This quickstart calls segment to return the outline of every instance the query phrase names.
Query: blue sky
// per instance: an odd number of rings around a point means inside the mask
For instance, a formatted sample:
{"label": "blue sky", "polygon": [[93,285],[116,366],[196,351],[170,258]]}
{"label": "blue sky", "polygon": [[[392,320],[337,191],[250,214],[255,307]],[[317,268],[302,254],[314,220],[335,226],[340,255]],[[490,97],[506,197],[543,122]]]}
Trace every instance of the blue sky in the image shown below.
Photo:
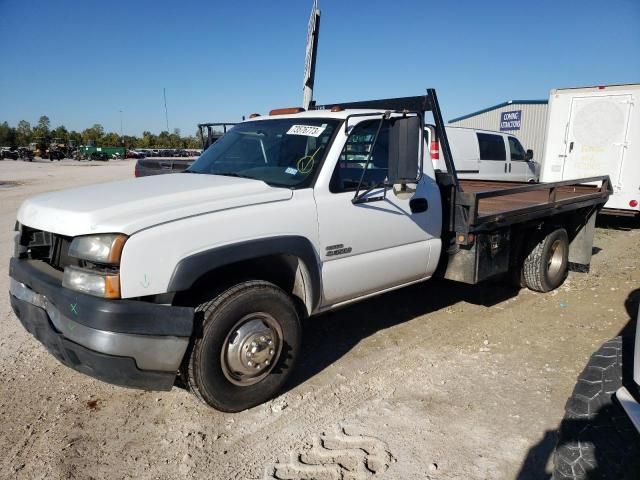
{"label": "blue sky", "polygon": [[[119,109],[123,110],[124,134],[140,134],[144,129],[159,133],[165,126],[162,91],[166,87],[170,126],[190,135],[199,121],[235,121],[253,112],[266,112],[273,107],[301,105],[305,39],[311,0],[234,1],[68,0],[0,0],[0,119],[14,125],[23,118],[34,124],[40,115],[47,114],[54,125],[80,130],[97,123],[116,133],[120,128]],[[446,120],[510,99],[546,99],[550,88],[640,82],[640,0],[495,1],[371,0],[319,0],[322,18],[314,98],[320,103],[422,94],[426,87],[436,87]]]}

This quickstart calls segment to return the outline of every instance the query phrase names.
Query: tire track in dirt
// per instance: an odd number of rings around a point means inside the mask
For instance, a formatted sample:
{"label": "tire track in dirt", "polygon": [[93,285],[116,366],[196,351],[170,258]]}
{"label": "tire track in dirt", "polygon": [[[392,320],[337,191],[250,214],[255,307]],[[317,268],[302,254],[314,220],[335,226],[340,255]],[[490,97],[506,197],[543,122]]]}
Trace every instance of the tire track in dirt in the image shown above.
{"label": "tire track in dirt", "polygon": [[395,459],[384,442],[375,437],[359,435],[349,435],[342,427],[335,427],[333,433],[314,437],[311,448],[300,452],[292,453],[290,461],[285,463],[276,463],[266,467],[264,480],[305,480],[310,479],[325,480],[365,480],[382,475]]}

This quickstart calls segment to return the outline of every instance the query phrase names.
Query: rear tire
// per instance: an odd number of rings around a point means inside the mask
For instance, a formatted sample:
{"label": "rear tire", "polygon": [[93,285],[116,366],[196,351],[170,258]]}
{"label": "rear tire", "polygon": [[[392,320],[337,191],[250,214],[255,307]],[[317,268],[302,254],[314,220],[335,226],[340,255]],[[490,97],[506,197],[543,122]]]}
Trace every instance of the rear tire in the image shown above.
{"label": "rear tire", "polygon": [[204,316],[200,329],[194,336],[181,373],[189,389],[204,403],[224,412],[238,412],[260,404],[274,397],[281,389],[291,373],[297,357],[301,339],[301,328],[297,309],[292,299],[282,290],[267,281],[246,281],[229,288],[211,300],[199,305],[196,310],[202,312]]}
{"label": "rear tire", "polygon": [[622,338],[618,337],[607,342],[591,357],[584,371],[579,375],[577,383],[565,407],[565,415],[560,427],[558,442],[554,454],[554,463],[553,480],[581,480],[592,479],[637,480],[640,476],[640,443],[637,432],[621,407],[614,398],[615,391],[622,386]]}
{"label": "rear tire", "polygon": [[568,261],[569,243],[567,233],[565,229],[556,229],[545,236],[538,242],[524,260],[523,269],[523,273],[524,281],[529,289],[540,292],[547,292],[553,290],[561,285],[566,278],[568,271]]}

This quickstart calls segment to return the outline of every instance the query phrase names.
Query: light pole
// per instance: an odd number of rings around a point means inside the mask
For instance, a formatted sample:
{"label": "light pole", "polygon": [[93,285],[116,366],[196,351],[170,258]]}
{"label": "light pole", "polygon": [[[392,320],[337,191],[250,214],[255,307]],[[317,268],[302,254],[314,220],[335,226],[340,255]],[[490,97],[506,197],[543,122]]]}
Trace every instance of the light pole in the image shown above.
{"label": "light pole", "polygon": [[123,127],[123,113],[122,109],[119,110],[120,118],[120,133],[122,146],[124,146]]}

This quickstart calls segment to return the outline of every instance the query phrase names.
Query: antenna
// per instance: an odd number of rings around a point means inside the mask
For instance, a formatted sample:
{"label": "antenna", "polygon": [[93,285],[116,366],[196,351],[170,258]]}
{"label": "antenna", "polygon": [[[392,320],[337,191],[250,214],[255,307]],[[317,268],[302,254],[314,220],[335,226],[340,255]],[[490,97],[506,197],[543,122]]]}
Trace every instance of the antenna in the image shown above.
{"label": "antenna", "polygon": [[169,132],[168,112],[167,108],[166,93],[166,88],[163,88],[164,105],[165,113],[166,127],[166,131]]}
{"label": "antenna", "polygon": [[317,0],[314,0],[309,20],[308,27],[306,50],[304,75],[303,86],[303,108],[308,110],[313,100],[313,91],[318,41],[319,37],[320,19],[320,10],[318,9]]}

